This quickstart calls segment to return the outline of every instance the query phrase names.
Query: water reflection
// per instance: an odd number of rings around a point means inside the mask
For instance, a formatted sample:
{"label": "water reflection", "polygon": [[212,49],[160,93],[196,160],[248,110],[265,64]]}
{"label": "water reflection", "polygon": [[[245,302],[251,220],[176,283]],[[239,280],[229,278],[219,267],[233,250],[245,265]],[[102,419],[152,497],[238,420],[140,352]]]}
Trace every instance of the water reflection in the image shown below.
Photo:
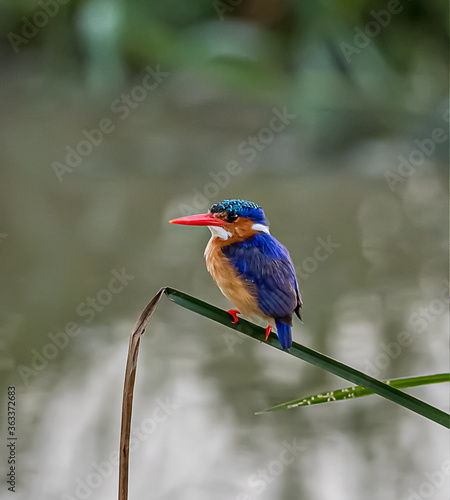
{"label": "water reflection", "polygon": [[[166,498],[201,499],[292,498],[292,490],[300,498],[360,498],[368,490],[374,498],[407,498],[409,487],[418,487],[426,480],[425,471],[438,470],[448,451],[442,429],[377,397],[257,417],[254,412],[277,402],[329,388],[343,386],[345,382],[240,336],[230,344],[222,327],[164,302],[143,341],[139,362],[133,423],[134,448],[131,457],[131,498]],[[22,498],[113,498],[116,493],[116,457],[123,373],[129,333],[134,319],[160,284],[167,283],[225,307],[226,303],[205,272],[201,251],[208,237],[205,231],[170,231],[158,215],[165,205],[155,205],[149,196],[146,211],[154,216],[133,218],[143,209],[136,190],[155,192],[153,185],[121,187],[121,204],[111,203],[118,186],[112,183],[90,200],[75,230],[86,249],[74,253],[72,236],[63,233],[61,258],[78,263],[78,278],[67,268],[65,272],[75,284],[64,288],[53,283],[45,293],[52,295],[52,311],[62,309],[61,319],[79,320],[83,331],[26,387],[20,384],[26,442],[22,442]],[[314,247],[316,238],[331,230],[343,245],[301,285],[305,300],[304,325],[295,324],[294,338],[381,378],[445,371],[449,356],[444,350],[448,316],[443,309],[420,331],[410,317],[437,297],[445,263],[437,250],[429,254],[429,241],[419,237],[417,220],[409,217],[409,211],[422,204],[423,194],[420,190],[416,202],[411,188],[403,205],[378,182],[363,177],[358,181],[366,192],[347,196],[338,183],[335,187],[313,176],[306,180],[260,181],[250,197],[263,200],[272,221],[273,232],[292,249],[294,261],[301,261]],[[105,285],[113,265],[120,268],[124,262],[136,279],[97,315],[91,325],[84,325],[76,313],[77,304]],[[445,387],[423,388],[421,396],[448,411]],[[317,210],[309,208],[305,231],[291,229],[313,191]],[[296,185],[298,197],[279,203],[286,182]],[[42,347],[37,337],[29,338],[20,361],[29,362],[30,346]],[[437,242],[444,236],[434,223],[425,230]],[[50,320],[41,317],[36,330],[45,338]],[[433,186],[434,200],[439,205],[442,191]],[[406,345],[399,344],[399,332],[408,332]],[[94,266],[93,253],[103,257],[103,265]],[[426,176],[426,185],[435,186],[436,178]],[[53,329],[61,327],[57,319],[51,319]],[[324,215],[322,205],[335,208]],[[445,498],[444,489],[432,498]],[[298,453],[284,451],[290,446]]]}
{"label": "water reflection", "polygon": [[[299,272],[303,270],[304,322],[295,325],[293,338],[381,378],[440,372],[448,370],[447,220],[446,170],[435,156],[411,173],[394,192],[388,186],[379,154],[392,167],[402,139],[400,132],[368,144],[361,139],[350,153],[338,151],[338,140],[323,153],[316,150],[321,132],[308,128],[299,108],[299,123],[279,134],[251,164],[238,155],[238,145],[258,128],[266,126],[274,106],[285,101],[281,92],[268,104],[239,101],[190,72],[179,72],[153,99],[143,103],[96,152],[59,183],[49,165],[91,120],[98,124],[98,114],[72,88],[75,103],[63,105],[40,88],[36,103],[12,109],[5,104],[3,204],[1,231],[10,234],[1,244],[3,272],[1,356],[33,370],[24,381],[10,362],[0,362],[6,380],[17,385],[20,404],[20,465],[18,498],[48,499],[115,498],[121,395],[129,332],[140,312],[161,285],[168,284],[225,308],[228,304],[206,272],[202,254],[209,236],[203,229],[189,231],[166,223],[184,205],[195,206],[195,195],[205,205],[227,197],[241,197],[262,203],[271,222],[273,234],[288,247]],[[243,337],[229,338],[222,327],[164,301],[141,345],[133,421],[134,448],[131,457],[130,498],[259,500],[303,498],[307,499],[414,498],[414,492],[426,491],[427,473],[442,471],[448,456],[448,437],[440,427],[376,397],[261,416],[253,412],[282,401],[345,385],[344,381]],[[243,169],[211,196],[204,188],[232,160]],[[414,390],[417,395],[448,411],[448,387],[440,386]],[[340,245],[313,269],[304,266],[322,237]],[[45,346],[72,321],[81,329],[46,360]],[[108,289],[112,271],[124,271],[134,278],[117,294],[99,299],[99,290]],[[90,321],[79,313],[79,305],[96,296],[101,306]],[[436,487],[428,498],[446,499],[446,486]],[[29,88],[19,85],[16,93],[25,100]],[[30,364],[37,355],[44,357],[38,370]],[[47,117],[46,96],[53,104],[51,120]],[[192,95],[182,93],[184,84],[192,86]],[[31,138],[24,148],[23,137]]]}

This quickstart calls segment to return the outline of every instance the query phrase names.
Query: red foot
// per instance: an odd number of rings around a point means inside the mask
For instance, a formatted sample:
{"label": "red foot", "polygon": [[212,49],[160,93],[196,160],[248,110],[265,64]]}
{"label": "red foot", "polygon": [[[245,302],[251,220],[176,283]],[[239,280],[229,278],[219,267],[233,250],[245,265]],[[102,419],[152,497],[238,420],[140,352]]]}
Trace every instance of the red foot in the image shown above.
{"label": "red foot", "polygon": [[236,324],[239,320],[237,314],[240,314],[240,311],[238,310],[232,309],[227,311],[232,317],[233,318],[233,322],[231,323]]}
{"label": "red foot", "polygon": [[270,325],[268,325],[266,329],[266,335],[265,340],[266,342],[269,336],[272,331],[272,326]]}

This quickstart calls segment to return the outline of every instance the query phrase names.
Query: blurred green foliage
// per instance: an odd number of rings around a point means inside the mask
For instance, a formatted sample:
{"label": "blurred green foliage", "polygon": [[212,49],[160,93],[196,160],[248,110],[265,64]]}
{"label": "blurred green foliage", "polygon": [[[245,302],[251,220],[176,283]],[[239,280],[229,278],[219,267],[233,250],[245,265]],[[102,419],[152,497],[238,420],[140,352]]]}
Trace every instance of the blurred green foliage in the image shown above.
{"label": "blurred green foliage", "polygon": [[[430,113],[438,119],[448,90],[447,68],[449,35],[447,2],[439,0],[433,2],[397,0],[364,2],[323,0],[315,2],[260,0],[199,0],[187,2],[138,0],[123,2],[116,0],[71,0],[61,5],[56,0],[26,1],[2,0],[0,24],[4,37],[3,56],[13,64],[26,52],[36,58],[50,85],[71,79],[96,102],[108,103],[127,81],[141,74],[148,64],[163,66],[205,82],[209,81],[217,88],[251,102],[271,102],[280,98],[299,109],[320,150],[334,149],[368,136],[387,136],[399,130],[415,130]],[[12,33],[20,37],[26,23],[33,23],[37,13],[47,10],[56,12],[36,34],[14,48]]]}
{"label": "blurred green foliage", "polygon": [[[448,41],[447,2],[439,0],[433,2],[397,0],[364,2],[323,0],[315,2],[260,0],[198,0],[189,2],[142,0],[123,2],[116,0],[63,0],[42,0],[38,2],[34,0],[3,0],[0,6],[1,11],[0,24],[2,33],[21,33],[25,18],[33,23],[33,16],[39,11],[51,12],[48,21],[26,45],[26,49],[37,49],[44,55],[59,53],[61,59],[76,60],[76,69],[81,70],[88,62],[93,45],[108,45],[131,73],[152,61],[181,65],[196,63],[200,66],[207,60],[224,58],[245,79],[248,75],[248,66],[259,66],[274,74],[288,74],[294,79],[306,54],[302,53],[308,47],[328,53],[329,61],[347,75],[353,73],[353,68],[347,68],[339,47],[342,42],[352,43],[357,28],[363,29],[379,15],[379,19],[385,19],[385,26],[381,26],[382,36],[373,31],[372,60],[365,58],[365,67],[370,69],[379,56],[392,71],[413,73],[426,53],[427,59],[441,61],[445,67]],[[390,20],[385,14],[391,9]]]}

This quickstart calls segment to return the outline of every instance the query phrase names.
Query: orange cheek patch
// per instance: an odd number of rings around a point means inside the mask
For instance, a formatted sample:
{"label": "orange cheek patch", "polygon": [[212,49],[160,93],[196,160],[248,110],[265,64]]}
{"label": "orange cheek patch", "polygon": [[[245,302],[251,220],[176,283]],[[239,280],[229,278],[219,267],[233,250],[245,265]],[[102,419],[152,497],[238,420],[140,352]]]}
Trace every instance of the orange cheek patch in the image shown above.
{"label": "orange cheek patch", "polygon": [[239,241],[243,241],[248,238],[254,235],[258,232],[252,228],[255,223],[251,220],[246,218],[239,218],[236,222],[232,223],[227,223],[225,222],[223,227],[226,231],[230,232],[232,236],[229,239],[225,240],[221,246],[225,246]]}

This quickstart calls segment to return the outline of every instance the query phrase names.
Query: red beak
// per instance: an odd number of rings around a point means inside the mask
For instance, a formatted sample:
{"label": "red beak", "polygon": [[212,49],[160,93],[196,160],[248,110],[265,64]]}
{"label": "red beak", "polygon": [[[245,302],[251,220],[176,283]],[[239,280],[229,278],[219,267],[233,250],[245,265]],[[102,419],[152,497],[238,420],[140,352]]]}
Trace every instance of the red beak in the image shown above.
{"label": "red beak", "polygon": [[223,221],[217,218],[211,213],[203,214],[183,217],[175,219],[169,221],[170,223],[183,225],[204,226],[223,226]]}

